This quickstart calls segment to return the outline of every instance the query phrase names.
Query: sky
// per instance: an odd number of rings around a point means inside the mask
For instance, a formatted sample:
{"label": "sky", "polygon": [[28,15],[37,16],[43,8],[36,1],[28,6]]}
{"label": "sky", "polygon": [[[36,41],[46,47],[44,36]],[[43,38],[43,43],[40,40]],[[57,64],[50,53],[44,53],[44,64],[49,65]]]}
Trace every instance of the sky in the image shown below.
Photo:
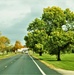
{"label": "sky", "polygon": [[27,36],[27,27],[29,26],[29,22],[30,23],[36,18],[40,18],[43,12],[43,8],[45,8],[49,6],[51,7],[54,6],[58,6],[64,10],[64,9],[69,8],[70,8],[71,11],[74,11],[74,0],[0,0],[0,31],[2,34],[3,35],[9,38],[11,42],[11,44],[14,44],[16,40],[19,40],[23,45],[25,44],[24,37],[26,34]]}

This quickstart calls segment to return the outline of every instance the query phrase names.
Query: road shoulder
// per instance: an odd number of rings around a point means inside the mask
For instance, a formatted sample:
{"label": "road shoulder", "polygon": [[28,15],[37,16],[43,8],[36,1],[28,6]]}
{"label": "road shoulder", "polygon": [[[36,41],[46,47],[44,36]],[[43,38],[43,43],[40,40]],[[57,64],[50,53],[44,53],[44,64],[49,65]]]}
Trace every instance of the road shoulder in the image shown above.
{"label": "road shoulder", "polygon": [[37,57],[33,56],[33,57],[37,59],[44,64],[50,68],[62,74],[63,75],[74,75],[74,71],[66,70],[54,67],[54,66],[49,64],[42,60],[39,60]]}

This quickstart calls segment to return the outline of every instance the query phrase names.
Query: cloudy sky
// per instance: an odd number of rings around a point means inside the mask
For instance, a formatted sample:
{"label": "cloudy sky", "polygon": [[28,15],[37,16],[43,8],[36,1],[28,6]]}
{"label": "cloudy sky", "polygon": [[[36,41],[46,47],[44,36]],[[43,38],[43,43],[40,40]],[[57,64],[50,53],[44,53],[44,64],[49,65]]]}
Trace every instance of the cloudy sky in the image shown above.
{"label": "cloudy sky", "polygon": [[74,0],[0,0],[0,31],[2,34],[3,35],[7,36],[11,41],[12,44],[14,44],[16,40],[22,41],[20,42],[23,44],[25,43],[24,38],[25,35],[27,35],[27,28],[30,22],[34,20],[37,16],[38,19],[41,15],[43,11],[43,8],[50,6],[58,6],[62,8],[63,9],[70,8],[73,12],[74,10]]}

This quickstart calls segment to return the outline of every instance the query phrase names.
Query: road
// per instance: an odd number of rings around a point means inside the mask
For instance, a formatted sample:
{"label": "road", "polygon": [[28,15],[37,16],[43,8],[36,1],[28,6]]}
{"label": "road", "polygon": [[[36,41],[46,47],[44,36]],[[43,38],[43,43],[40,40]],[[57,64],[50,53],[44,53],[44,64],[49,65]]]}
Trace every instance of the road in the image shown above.
{"label": "road", "polygon": [[0,75],[62,75],[57,72],[49,68],[38,60],[32,57],[27,54],[18,54],[20,55],[16,55],[12,57],[0,60]]}

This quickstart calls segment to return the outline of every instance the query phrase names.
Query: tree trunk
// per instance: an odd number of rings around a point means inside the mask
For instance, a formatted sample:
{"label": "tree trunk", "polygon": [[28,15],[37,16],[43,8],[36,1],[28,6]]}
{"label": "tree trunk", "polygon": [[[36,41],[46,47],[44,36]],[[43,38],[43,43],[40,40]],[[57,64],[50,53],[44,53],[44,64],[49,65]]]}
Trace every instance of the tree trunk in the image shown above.
{"label": "tree trunk", "polygon": [[42,52],[39,52],[39,56],[42,56]]}
{"label": "tree trunk", "polygon": [[60,50],[58,50],[57,59],[57,61],[61,61],[60,54]]}

